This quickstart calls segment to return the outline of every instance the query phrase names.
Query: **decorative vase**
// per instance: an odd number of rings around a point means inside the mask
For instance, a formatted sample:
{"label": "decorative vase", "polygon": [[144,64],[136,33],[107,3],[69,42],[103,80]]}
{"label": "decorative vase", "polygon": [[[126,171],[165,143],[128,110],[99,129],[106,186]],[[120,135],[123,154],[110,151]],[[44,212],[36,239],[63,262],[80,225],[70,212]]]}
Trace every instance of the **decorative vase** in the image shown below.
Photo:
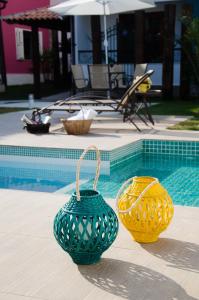
{"label": "decorative vase", "polygon": [[147,93],[148,90],[150,90],[152,83],[151,79],[149,78],[148,78],[144,80],[144,82],[139,85],[137,89],[139,91],[137,92],[143,93]]}
{"label": "decorative vase", "polygon": [[[103,252],[109,248],[117,236],[118,230],[118,220],[116,215],[112,208],[105,202],[101,194],[96,189],[98,179],[100,170],[100,154],[98,149],[94,146],[90,146],[85,150],[81,156],[77,166],[76,179],[76,192],[71,197],[68,203],[65,204],[58,212],[54,220],[54,235],[58,243],[72,258],[75,264],[92,264],[98,262]],[[97,167],[93,189],[87,190],[79,190],[79,184],[80,164],[89,149],[96,149]]]}
{"label": "decorative vase", "polygon": [[[148,243],[157,241],[159,234],[167,228],[173,216],[174,210],[173,204],[171,199],[168,193],[159,182],[158,179],[151,177],[134,177],[127,180],[122,186],[118,193],[116,201],[117,201],[117,207],[120,220],[127,229],[131,234],[135,241],[142,243]],[[131,183],[126,190],[123,189],[130,183]]]}

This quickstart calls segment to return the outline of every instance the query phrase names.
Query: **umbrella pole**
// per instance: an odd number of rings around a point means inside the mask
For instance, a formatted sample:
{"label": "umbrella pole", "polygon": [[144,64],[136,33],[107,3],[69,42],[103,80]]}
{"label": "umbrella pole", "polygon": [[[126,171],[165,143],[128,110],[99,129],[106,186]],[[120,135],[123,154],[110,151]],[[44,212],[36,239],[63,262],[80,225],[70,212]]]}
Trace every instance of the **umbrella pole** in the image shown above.
{"label": "umbrella pole", "polygon": [[105,55],[105,63],[108,64],[108,46],[107,33],[107,29],[106,14],[106,3],[107,2],[103,1],[104,15],[104,39]]}
{"label": "umbrella pole", "polygon": [[[103,15],[104,23],[104,39],[105,55],[105,62],[108,66],[109,61],[108,60],[108,46],[107,31],[106,9],[106,3],[107,2],[103,1],[104,17]],[[107,92],[107,98],[110,99],[110,91],[111,87],[110,84],[110,74],[108,74],[109,86],[109,90]],[[108,73],[109,71],[109,65],[108,67]]]}

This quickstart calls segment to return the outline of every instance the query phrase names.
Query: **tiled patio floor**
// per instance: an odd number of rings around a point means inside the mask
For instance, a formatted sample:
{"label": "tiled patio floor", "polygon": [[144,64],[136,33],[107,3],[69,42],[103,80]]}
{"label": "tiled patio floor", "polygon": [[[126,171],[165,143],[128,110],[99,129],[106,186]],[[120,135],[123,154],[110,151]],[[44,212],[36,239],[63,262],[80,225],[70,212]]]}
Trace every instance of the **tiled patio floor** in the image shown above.
{"label": "tiled patio floor", "polygon": [[[5,190],[1,190],[0,215],[0,300],[44,299],[49,300],[110,300],[115,299],[160,300],[194,300],[199,299],[199,287],[198,283],[199,273],[199,208],[175,207],[175,215],[171,225],[161,236],[158,242],[153,244],[139,244],[133,241],[121,224],[118,237],[111,248],[105,252],[100,262],[95,265],[87,266],[78,266],[72,263],[70,258],[58,245],[53,236],[53,221],[55,214],[67,199],[63,195]],[[114,200],[109,201],[114,207]]]}
{"label": "tiled patio floor", "polygon": [[166,128],[170,125],[185,119],[184,117],[177,117],[167,116],[155,117],[156,123],[154,127],[147,127],[138,121],[137,123],[143,131],[139,133],[131,123],[123,123],[121,115],[103,116],[98,117],[93,123],[89,134],[78,136],[69,136],[61,129],[62,125],[60,121],[60,117],[67,116],[66,113],[54,113],[53,118],[52,125],[50,129],[50,134],[36,135],[29,134],[23,129],[23,125],[20,119],[24,112],[18,112],[16,113],[4,114],[0,116],[0,145],[13,145],[26,146],[45,147],[70,148],[85,148],[91,144],[95,144],[100,150],[110,150],[143,138],[178,140],[199,140],[199,132],[183,132],[167,130]]}
{"label": "tiled patio floor", "polygon": [[[175,207],[175,215],[172,223],[166,232],[162,234],[159,242],[149,245],[141,245],[132,241],[128,233],[120,225],[120,231],[117,239],[113,245],[103,256],[101,262],[92,266],[77,266],[73,264],[70,258],[57,244],[53,236],[52,226],[55,214],[67,199],[65,195],[8,190],[0,190],[0,300],[29,300],[33,299],[54,300],[110,300],[114,299],[147,300],[195,300],[199,298],[199,208],[183,207]],[[124,124],[118,117],[110,119],[100,118],[93,125],[89,134],[85,136],[69,136],[60,131],[60,115],[56,114],[49,135],[32,135],[22,130],[22,125],[20,118],[23,112],[0,115],[0,145],[13,145],[66,148],[84,148],[91,144],[97,145],[100,149],[109,150],[142,138],[190,140],[199,140],[199,132],[183,132],[167,131],[166,126],[184,118],[171,117],[157,118],[157,123],[153,129],[144,127],[142,132],[138,133],[131,124]],[[114,205],[114,200],[109,200],[109,204]]]}

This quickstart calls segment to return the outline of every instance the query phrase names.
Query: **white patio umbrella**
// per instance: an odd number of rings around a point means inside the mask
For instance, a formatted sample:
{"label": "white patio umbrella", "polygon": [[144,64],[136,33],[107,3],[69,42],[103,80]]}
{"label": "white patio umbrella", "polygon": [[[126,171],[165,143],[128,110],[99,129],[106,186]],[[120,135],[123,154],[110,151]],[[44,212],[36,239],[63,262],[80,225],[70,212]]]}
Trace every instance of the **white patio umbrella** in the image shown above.
{"label": "white patio umbrella", "polygon": [[123,12],[139,10],[155,7],[154,0],[68,0],[61,3],[55,6],[50,7],[49,9],[61,15],[104,15],[104,36],[105,58],[106,64],[108,64],[108,48],[107,33],[107,29],[106,16],[108,15],[115,14]]}

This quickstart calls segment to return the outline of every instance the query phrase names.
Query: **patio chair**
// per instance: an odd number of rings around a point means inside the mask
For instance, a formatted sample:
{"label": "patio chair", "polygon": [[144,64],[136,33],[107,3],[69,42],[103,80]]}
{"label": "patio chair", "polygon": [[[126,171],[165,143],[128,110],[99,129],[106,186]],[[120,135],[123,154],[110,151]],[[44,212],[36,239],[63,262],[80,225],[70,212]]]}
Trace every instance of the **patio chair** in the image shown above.
{"label": "patio chair", "polygon": [[110,67],[110,72],[111,78],[112,80],[117,82],[117,87],[120,89],[124,89],[128,87],[129,87],[132,82],[137,76],[141,76],[145,74],[147,67],[147,63],[142,63],[144,64],[136,64],[135,66],[135,70],[133,76],[129,76],[125,74],[124,67],[122,64],[114,64],[114,65]]}
{"label": "patio chair", "polygon": [[[146,98],[147,96],[148,100],[150,98],[158,98],[162,97],[162,90],[160,89],[154,88],[150,88],[150,90],[146,93],[138,93],[136,94],[140,96],[138,97],[142,97]],[[147,67],[147,63],[143,63],[145,64],[136,64],[135,68],[134,77],[133,75],[133,80],[138,77],[143,75],[146,71]]]}
{"label": "patio chair", "polygon": [[153,74],[154,70],[150,70],[135,81],[128,89],[120,99],[107,99],[103,98],[99,99],[96,95],[96,99],[87,99],[85,95],[78,99],[75,95],[65,100],[61,100],[56,102],[52,105],[45,107],[38,112],[43,113],[56,111],[75,112],[80,111],[83,107],[90,108],[94,109],[97,113],[108,112],[120,112],[123,116],[123,122],[129,121],[135,126],[137,130],[141,131],[136,123],[135,124],[134,117],[136,116],[146,125],[148,126],[148,121],[154,125],[153,119],[150,113],[146,97],[142,97],[139,101],[136,95],[136,91],[140,84],[141,84],[148,78]]}
{"label": "patio chair", "polygon": [[87,78],[86,79],[83,70],[83,66],[81,64],[77,64],[75,65],[71,65],[71,69],[73,78],[73,80],[75,87],[76,91],[82,92],[88,89],[89,85],[89,80]]}
{"label": "patio chair", "polygon": [[85,78],[82,65],[72,65],[71,67],[73,76],[73,80],[75,87],[75,92],[76,96],[80,97],[83,95],[87,95],[87,97],[93,99],[93,95],[95,99],[95,96],[107,98],[107,94],[110,99],[111,94],[111,90],[113,86],[113,85],[109,79],[109,66],[104,64],[91,64],[93,65],[88,65],[88,77],[90,78]]}
{"label": "patio chair", "polygon": [[111,79],[110,74],[109,65],[105,64],[91,64],[88,69],[89,71],[90,88],[93,93],[97,95],[106,95],[108,91],[111,95],[111,91],[113,91],[116,87],[116,83],[115,81]]}
{"label": "patio chair", "polygon": [[117,87],[121,89],[127,87],[125,80],[125,73],[123,67],[123,65],[121,64],[115,64],[111,66],[110,67],[110,75],[111,79],[116,81],[117,83]]}
{"label": "patio chair", "polygon": [[146,73],[147,67],[147,63],[144,63],[140,64],[136,64],[135,66],[135,70],[133,75],[133,79],[134,79],[138,76],[141,76]]}

